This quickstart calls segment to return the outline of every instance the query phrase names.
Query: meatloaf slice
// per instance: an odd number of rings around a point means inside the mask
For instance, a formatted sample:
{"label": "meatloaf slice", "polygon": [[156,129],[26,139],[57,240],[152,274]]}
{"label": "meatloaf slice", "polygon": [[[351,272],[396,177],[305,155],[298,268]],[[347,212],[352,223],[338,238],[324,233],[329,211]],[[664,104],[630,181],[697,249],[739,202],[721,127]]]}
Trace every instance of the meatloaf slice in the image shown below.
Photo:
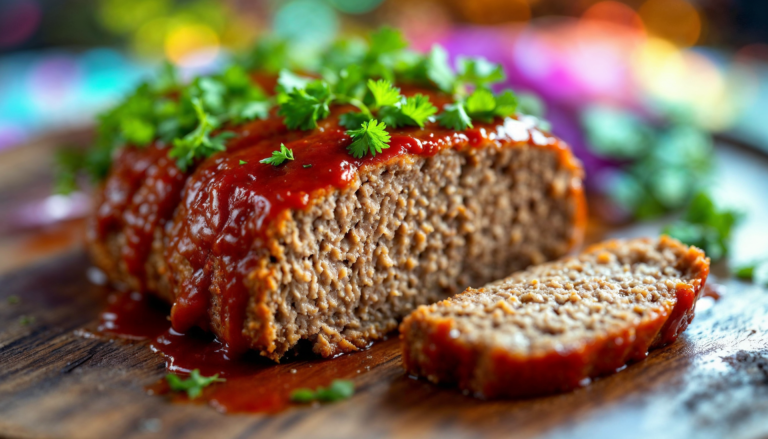
{"label": "meatloaf slice", "polygon": [[536,266],[478,289],[471,288],[456,296],[430,306],[422,306],[405,319],[400,328],[405,368],[412,374],[440,383],[456,383],[461,388],[485,397],[525,397],[570,390],[586,383],[589,378],[616,371],[628,362],[643,359],[649,350],[673,342],[692,320],[696,300],[705,283],[709,270],[709,261],[701,250],[664,236],[656,240],[646,239],[611,241],[593,246],[578,256]]}

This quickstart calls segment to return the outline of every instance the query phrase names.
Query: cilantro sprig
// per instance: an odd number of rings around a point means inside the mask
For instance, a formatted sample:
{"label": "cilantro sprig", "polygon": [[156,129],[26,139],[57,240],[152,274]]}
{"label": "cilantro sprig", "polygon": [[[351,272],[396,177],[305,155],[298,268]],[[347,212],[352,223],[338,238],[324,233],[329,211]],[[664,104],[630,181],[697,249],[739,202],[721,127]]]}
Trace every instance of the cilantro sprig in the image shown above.
{"label": "cilantro sprig", "polygon": [[184,379],[177,375],[173,374],[166,374],[166,380],[172,391],[184,391],[190,399],[194,399],[200,396],[202,392],[202,389],[216,382],[223,382],[227,381],[216,374],[210,377],[201,376],[199,369],[193,369],[190,373],[188,378]]}
{"label": "cilantro sprig", "polygon": [[315,390],[304,388],[297,389],[292,392],[290,397],[292,402],[303,403],[309,403],[314,401],[331,402],[335,402],[347,399],[353,396],[355,391],[355,387],[353,382],[349,380],[335,380],[327,387],[319,387]]}
{"label": "cilantro sprig", "polygon": [[261,163],[269,164],[276,167],[282,164],[287,160],[294,160],[293,151],[281,143],[279,150],[273,151],[271,156],[267,158],[260,160],[260,164]]}

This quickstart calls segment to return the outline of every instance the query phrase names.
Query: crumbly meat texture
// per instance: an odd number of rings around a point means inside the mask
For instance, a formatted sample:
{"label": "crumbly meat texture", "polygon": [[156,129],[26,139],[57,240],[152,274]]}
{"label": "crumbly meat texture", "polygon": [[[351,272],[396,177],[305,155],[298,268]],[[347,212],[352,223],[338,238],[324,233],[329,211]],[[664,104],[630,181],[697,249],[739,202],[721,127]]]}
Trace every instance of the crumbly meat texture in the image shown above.
{"label": "crumbly meat texture", "polygon": [[628,362],[643,359],[649,350],[672,343],[693,318],[693,308],[709,273],[709,261],[699,249],[688,247],[671,238],[662,237],[656,240],[646,239],[608,242],[591,247],[579,256],[539,265],[478,289],[470,288],[463,293],[433,305],[420,307],[404,320],[400,328],[405,367],[409,373],[440,383],[451,383],[484,397],[525,397],[570,390],[584,384],[588,378],[614,372]]}
{"label": "crumbly meat texture", "polygon": [[324,356],[357,349],[397,328],[399,321],[419,305],[431,303],[459,292],[468,285],[486,282],[527,266],[561,256],[573,246],[579,199],[570,191],[573,172],[560,166],[557,156],[547,150],[527,147],[511,148],[488,147],[459,152],[448,149],[434,157],[402,160],[366,171],[354,186],[321,198],[308,211],[296,211],[278,225],[273,241],[256,250],[264,265],[251,276],[252,300],[245,329],[252,340],[260,340],[253,347],[276,359],[303,338],[313,341],[314,351]]}

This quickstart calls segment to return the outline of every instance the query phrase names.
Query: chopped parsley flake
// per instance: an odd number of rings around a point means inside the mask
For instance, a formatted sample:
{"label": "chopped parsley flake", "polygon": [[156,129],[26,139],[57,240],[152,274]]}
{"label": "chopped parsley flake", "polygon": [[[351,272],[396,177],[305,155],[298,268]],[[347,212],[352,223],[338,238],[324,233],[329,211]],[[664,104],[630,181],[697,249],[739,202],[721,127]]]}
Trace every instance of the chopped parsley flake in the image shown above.
{"label": "chopped parsley flake", "polygon": [[272,156],[264,159],[260,160],[260,164],[261,163],[269,164],[275,166],[279,166],[287,160],[294,160],[293,151],[289,149],[283,144],[281,142],[280,149],[272,152]]}
{"label": "chopped parsley flake", "polygon": [[174,374],[166,374],[166,380],[172,391],[185,391],[190,399],[194,399],[200,396],[202,392],[202,389],[216,382],[223,382],[227,380],[219,378],[217,374],[210,377],[205,377],[201,375],[199,369],[193,369],[188,378],[184,379]]}
{"label": "chopped parsley flake", "polygon": [[20,303],[20,299],[18,296],[14,295],[7,297],[7,303],[11,305],[19,304]]}
{"label": "chopped parsley flake", "polygon": [[354,395],[355,389],[354,382],[347,380],[334,380],[328,388],[319,387],[315,390],[307,388],[302,388],[294,390],[291,394],[291,401],[299,403],[309,403],[314,401],[333,402],[348,399]]}

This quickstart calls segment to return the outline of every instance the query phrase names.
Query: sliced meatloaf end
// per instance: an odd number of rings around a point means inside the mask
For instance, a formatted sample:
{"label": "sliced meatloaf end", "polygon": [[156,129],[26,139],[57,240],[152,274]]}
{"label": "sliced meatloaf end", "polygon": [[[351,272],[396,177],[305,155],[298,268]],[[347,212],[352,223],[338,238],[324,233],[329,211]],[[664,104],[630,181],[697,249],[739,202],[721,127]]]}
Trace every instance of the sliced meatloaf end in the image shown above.
{"label": "sliced meatloaf end", "polygon": [[593,246],[580,255],[536,266],[478,289],[471,288],[456,296],[429,306],[422,306],[406,318],[400,326],[404,364],[409,373],[440,383],[455,383],[461,388],[487,398],[533,396],[571,390],[584,384],[590,378],[614,372],[629,362],[644,359],[649,349],[661,347],[674,341],[693,319],[695,302],[704,286],[709,270],[709,261],[701,250],[664,236],[659,239],[639,239],[624,241],[611,241]]}

